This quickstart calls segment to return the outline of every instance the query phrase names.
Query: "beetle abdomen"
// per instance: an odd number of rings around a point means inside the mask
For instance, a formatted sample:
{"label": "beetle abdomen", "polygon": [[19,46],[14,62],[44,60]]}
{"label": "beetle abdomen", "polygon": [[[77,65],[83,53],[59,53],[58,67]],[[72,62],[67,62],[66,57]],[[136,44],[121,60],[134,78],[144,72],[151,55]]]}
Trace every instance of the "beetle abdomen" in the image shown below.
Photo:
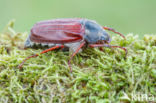
{"label": "beetle abdomen", "polygon": [[30,46],[30,48],[37,47],[52,47],[57,45],[61,45],[61,44],[47,43],[42,43],[32,42],[30,39],[30,37],[28,37],[24,45],[25,48],[29,48]]}
{"label": "beetle abdomen", "polygon": [[30,41],[30,39],[28,38],[25,43],[24,47],[26,48],[30,48],[41,47],[53,47],[59,45],[63,45],[61,44],[48,43],[39,43]]}

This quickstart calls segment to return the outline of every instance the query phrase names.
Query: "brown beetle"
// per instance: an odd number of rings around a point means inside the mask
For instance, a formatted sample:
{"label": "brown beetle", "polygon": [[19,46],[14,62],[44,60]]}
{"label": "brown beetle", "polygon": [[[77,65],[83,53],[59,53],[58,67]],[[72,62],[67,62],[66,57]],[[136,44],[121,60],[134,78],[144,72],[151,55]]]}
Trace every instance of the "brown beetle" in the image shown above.
{"label": "brown beetle", "polygon": [[[69,65],[70,71],[72,71],[71,65],[71,61],[74,56],[80,51],[83,46],[92,47],[90,48],[96,47],[100,47],[119,48],[123,49],[126,53],[127,55],[127,49],[123,47],[117,46],[113,46],[108,44],[111,42],[111,39],[107,32],[104,30],[108,30],[118,34],[124,38],[125,40],[125,36],[111,28],[101,26],[94,21],[86,19],[72,18],[70,19],[59,19],[42,21],[35,24],[31,30],[31,32],[27,39],[25,43],[25,48],[32,47],[35,45],[48,46],[49,46],[50,49],[45,50],[40,53],[41,54],[60,48],[69,48],[69,50],[73,52],[73,53],[70,58],[68,63]],[[28,58],[37,57],[38,55],[39,54],[34,54],[34,55],[27,57],[19,66],[19,68],[22,68],[22,66],[26,60],[30,59]]]}

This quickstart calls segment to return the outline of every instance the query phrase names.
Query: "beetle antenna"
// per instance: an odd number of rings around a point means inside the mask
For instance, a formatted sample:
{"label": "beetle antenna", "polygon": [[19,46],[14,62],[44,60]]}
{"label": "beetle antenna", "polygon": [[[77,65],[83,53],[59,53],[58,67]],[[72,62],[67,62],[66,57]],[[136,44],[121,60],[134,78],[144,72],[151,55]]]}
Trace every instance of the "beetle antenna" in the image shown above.
{"label": "beetle antenna", "polygon": [[107,27],[103,27],[103,29],[114,32],[114,33],[118,34],[125,39],[126,39],[124,35],[112,28]]}

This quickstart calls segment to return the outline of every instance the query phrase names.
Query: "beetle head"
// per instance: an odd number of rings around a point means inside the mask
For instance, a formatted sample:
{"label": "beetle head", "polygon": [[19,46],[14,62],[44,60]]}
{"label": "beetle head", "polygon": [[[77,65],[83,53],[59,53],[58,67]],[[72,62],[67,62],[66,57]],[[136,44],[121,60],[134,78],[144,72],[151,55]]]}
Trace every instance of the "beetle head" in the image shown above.
{"label": "beetle head", "polygon": [[109,43],[111,40],[109,35],[108,34],[100,25],[93,21],[87,20],[85,22],[85,35],[84,39],[89,43],[105,43],[103,42]]}

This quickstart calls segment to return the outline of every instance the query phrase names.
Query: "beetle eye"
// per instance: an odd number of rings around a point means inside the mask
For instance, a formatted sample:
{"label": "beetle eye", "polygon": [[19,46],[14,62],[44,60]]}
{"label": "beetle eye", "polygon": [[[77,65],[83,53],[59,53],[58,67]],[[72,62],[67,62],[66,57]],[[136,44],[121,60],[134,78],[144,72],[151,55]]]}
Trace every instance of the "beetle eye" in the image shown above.
{"label": "beetle eye", "polygon": [[103,34],[100,39],[103,40],[109,41],[109,37],[110,38],[107,32],[103,31]]}
{"label": "beetle eye", "polygon": [[109,40],[109,37],[106,35],[102,35],[104,36],[101,36],[100,40]]}
{"label": "beetle eye", "polygon": [[101,36],[101,40],[105,40],[105,36]]}

